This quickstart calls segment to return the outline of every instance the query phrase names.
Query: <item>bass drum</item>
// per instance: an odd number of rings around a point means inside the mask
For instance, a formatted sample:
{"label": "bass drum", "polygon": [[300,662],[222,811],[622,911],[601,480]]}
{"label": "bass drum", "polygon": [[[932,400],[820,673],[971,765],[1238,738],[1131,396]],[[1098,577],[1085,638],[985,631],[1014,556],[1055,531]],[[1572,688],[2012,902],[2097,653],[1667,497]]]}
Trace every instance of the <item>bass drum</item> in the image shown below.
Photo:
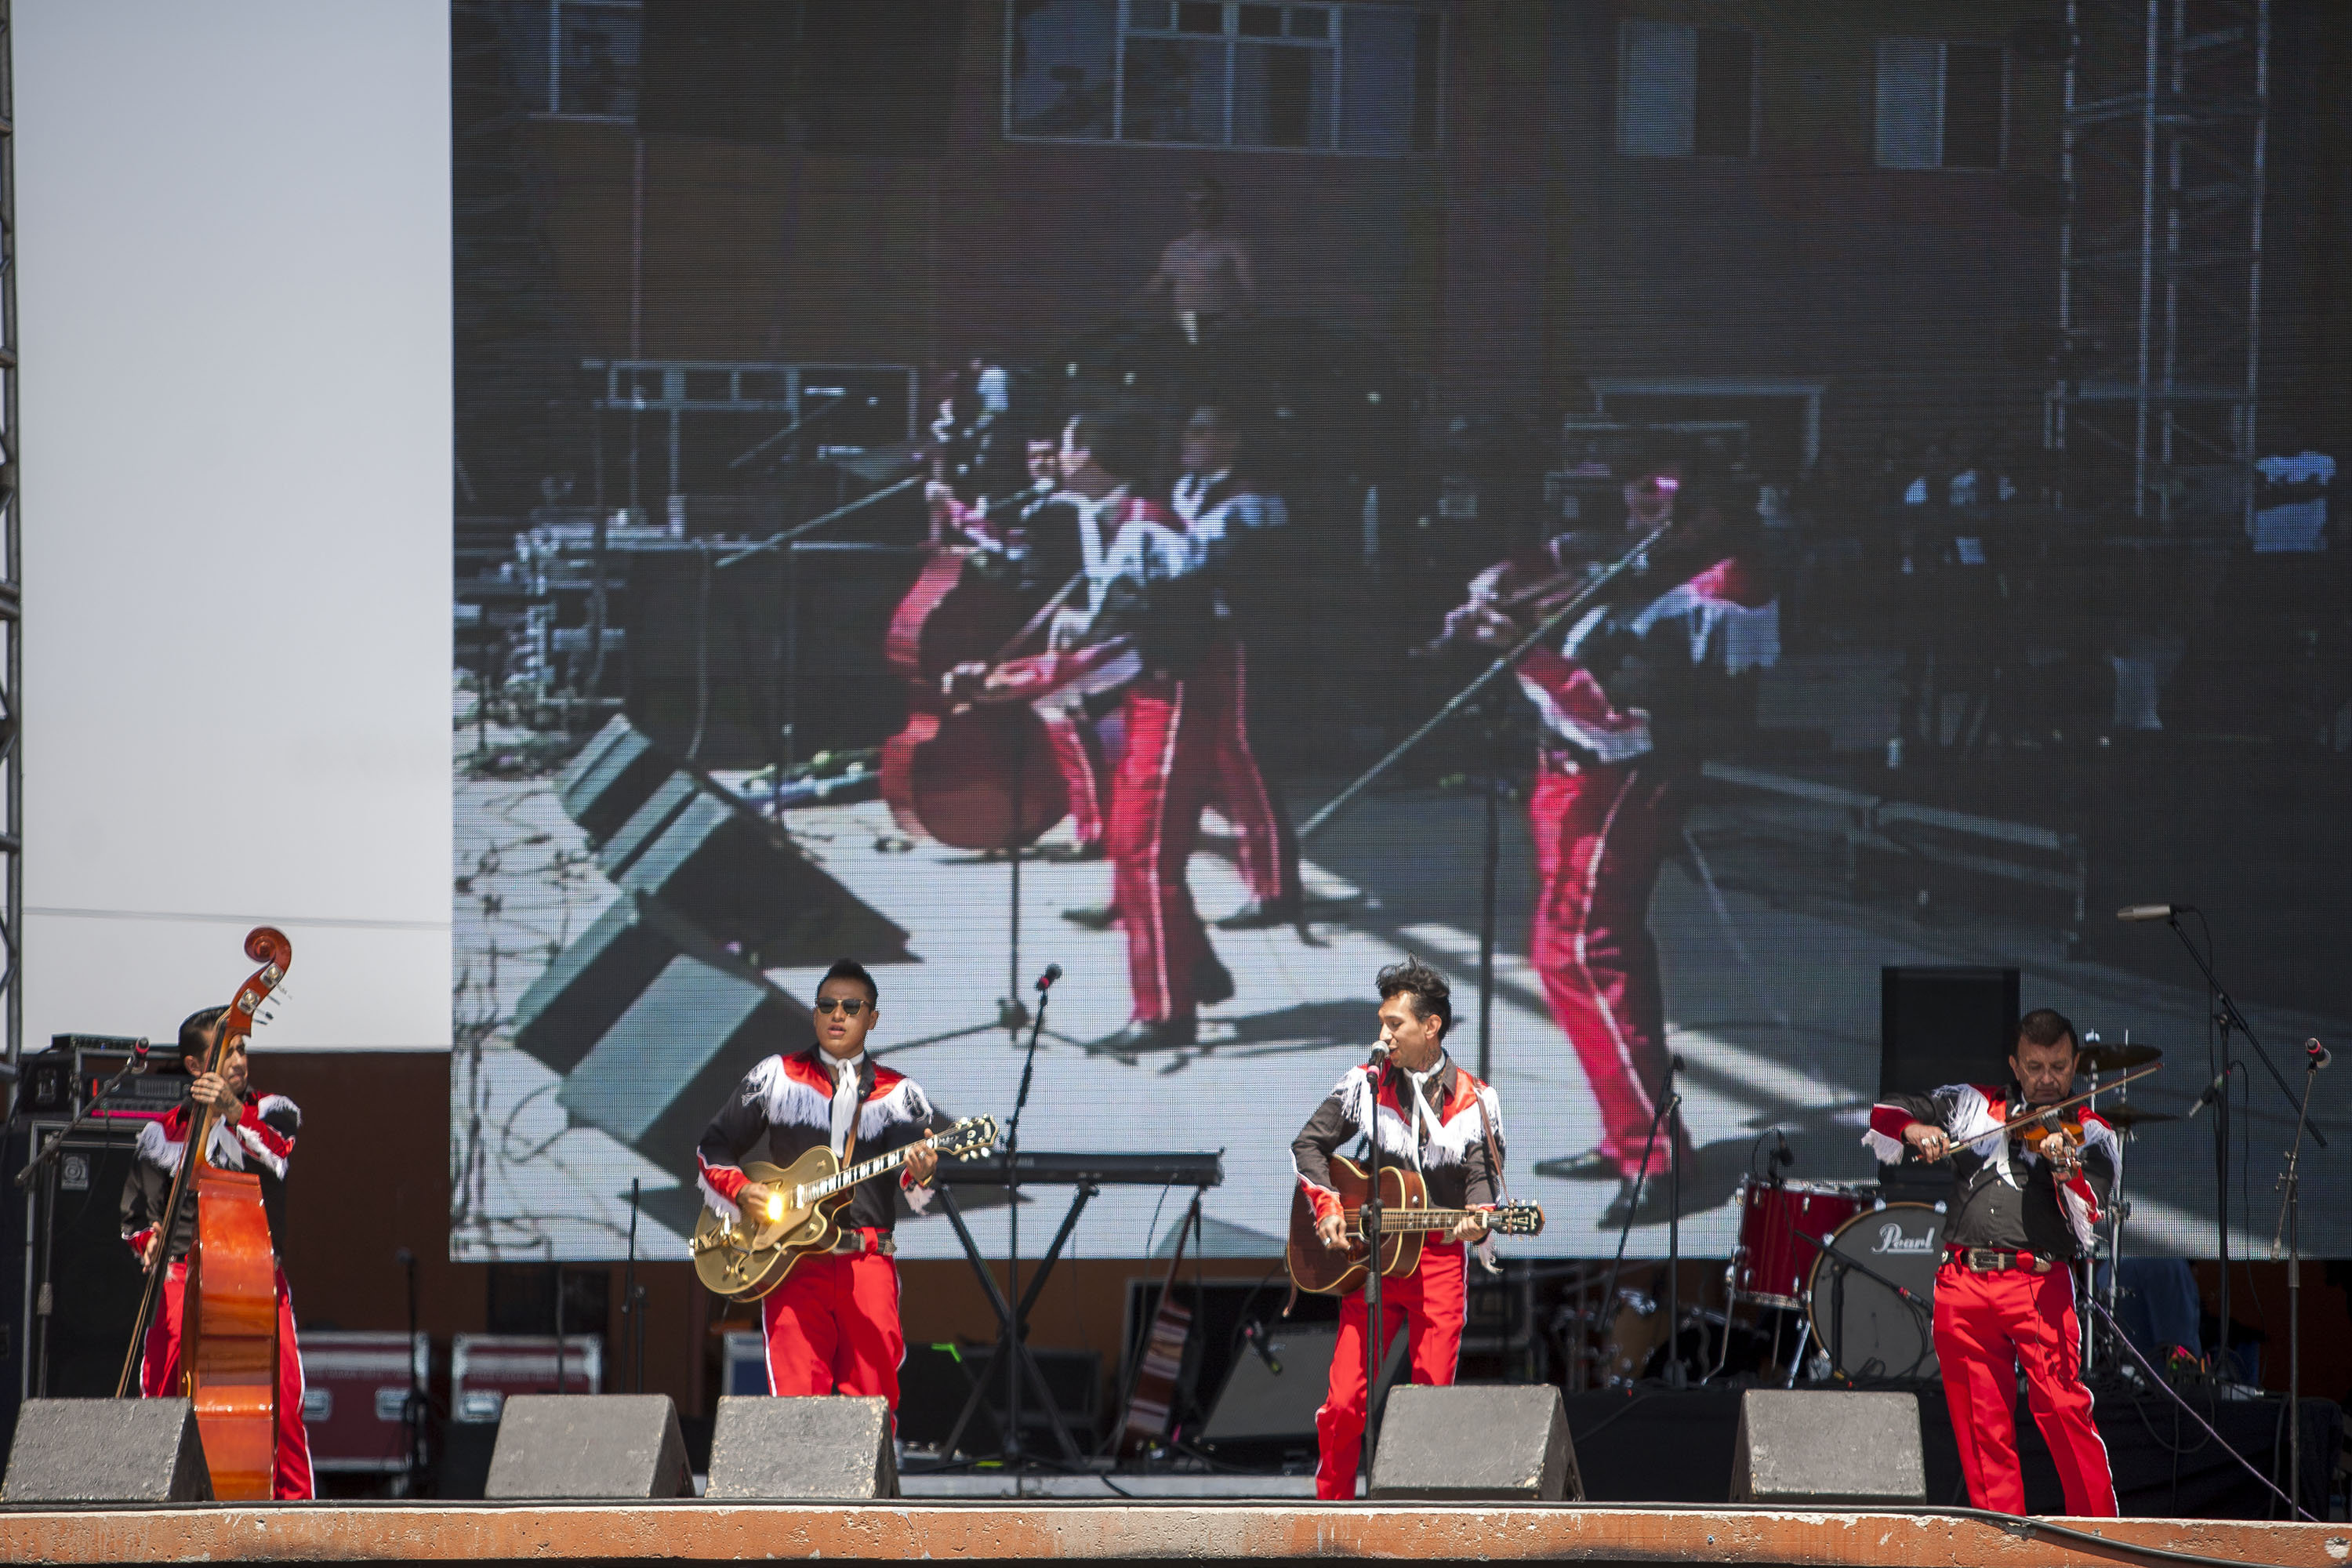
{"label": "bass drum", "polygon": [[[1930,1319],[1935,1279],[1943,1253],[1944,1212],[1927,1204],[1888,1204],[1854,1215],[1838,1226],[1813,1264],[1808,1279],[1807,1311],[1815,1339],[1828,1351],[1836,1370],[1854,1378],[1933,1378],[1938,1374]],[[1916,1306],[1862,1271],[1864,1268],[1901,1286],[1919,1299]],[[1832,1258],[1849,1258],[1860,1268],[1840,1268]]]}

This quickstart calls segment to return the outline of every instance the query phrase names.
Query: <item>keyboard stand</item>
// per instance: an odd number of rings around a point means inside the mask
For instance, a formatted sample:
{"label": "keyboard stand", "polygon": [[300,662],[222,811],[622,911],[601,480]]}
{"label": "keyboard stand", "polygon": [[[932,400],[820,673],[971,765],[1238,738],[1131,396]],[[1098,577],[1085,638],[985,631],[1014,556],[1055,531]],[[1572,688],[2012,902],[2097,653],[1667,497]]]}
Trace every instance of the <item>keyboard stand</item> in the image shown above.
{"label": "keyboard stand", "polygon": [[[941,1447],[942,1457],[952,1457],[1002,1366],[1007,1368],[1008,1391],[1011,1376],[1021,1376],[1049,1420],[1066,1464],[1083,1467],[1086,1457],[1072,1436],[1051,1390],[1025,1343],[1029,1315],[1040,1297],[1085,1207],[1101,1189],[1092,1183],[1078,1183],[1072,1203],[1042,1261],[1023,1292],[1017,1309],[1008,1300],[984,1259],[957,1205],[952,1186],[941,1182],[936,1192],[999,1322],[999,1332],[987,1373],[977,1380],[960,1415]],[[1009,1421],[1004,1427],[1003,1458],[1017,1464],[1022,1457],[1022,1436]]]}

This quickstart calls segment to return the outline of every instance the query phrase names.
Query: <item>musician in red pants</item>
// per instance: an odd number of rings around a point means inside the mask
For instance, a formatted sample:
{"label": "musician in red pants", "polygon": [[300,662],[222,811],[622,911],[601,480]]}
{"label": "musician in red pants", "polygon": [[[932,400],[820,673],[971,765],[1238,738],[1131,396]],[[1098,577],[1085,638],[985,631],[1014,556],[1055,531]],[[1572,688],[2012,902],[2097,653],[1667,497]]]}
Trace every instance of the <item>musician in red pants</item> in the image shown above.
{"label": "musician in red pants", "polygon": [[1301,899],[1298,844],[1281,790],[1265,776],[1266,743],[1278,731],[1267,697],[1276,683],[1269,650],[1281,647],[1296,621],[1297,565],[1288,556],[1287,512],[1284,501],[1252,477],[1240,423],[1231,406],[1212,400],[1195,407],[1182,432],[1183,473],[1172,491],[1171,505],[1197,546],[1195,568],[1208,573],[1213,590],[1217,636],[1204,662],[1200,688],[1213,709],[1214,804],[1238,835],[1238,867],[1251,897],[1242,909],[1218,921],[1220,930],[1248,930],[1292,923],[1299,918]]}
{"label": "musician in red pants", "polygon": [[1204,807],[1214,792],[1215,706],[1201,684],[1204,656],[1215,641],[1213,585],[1198,566],[1199,548],[1173,514],[1137,493],[1133,479],[1150,459],[1150,426],[1133,413],[1116,409],[1076,414],[1066,426],[1060,462],[1066,493],[1078,504],[1088,597],[1083,625],[1058,635],[1050,652],[997,666],[961,666],[946,678],[949,696],[971,701],[1042,701],[1066,692],[1119,691],[1122,747],[1112,781],[1107,837],[1113,871],[1113,906],[1127,940],[1132,1008],[1129,1024],[1094,1047],[1119,1057],[1192,1044],[1200,1008],[1232,997],[1234,982],[1214,955],[1191,895],[1187,873]]}
{"label": "musician in red pants", "polygon": [[[1685,523],[1571,628],[1559,647],[1536,649],[1517,667],[1520,684],[1542,720],[1538,777],[1528,805],[1539,879],[1529,949],[1555,1019],[1576,1053],[1601,1114],[1601,1142],[1584,1153],[1537,1163],[1538,1174],[1619,1180],[1620,1191],[1601,1223],[1613,1228],[1631,1213],[1665,1216],[1644,1199],[1669,1190],[1662,1177],[1693,1153],[1678,1117],[1658,1118],[1668,1067],[1662,976],[1647,911],[1664,856],[1679,832],[1685,805],[1705,758],[1753,729],[1759,671],[1779,658],[1778,607],[1756,562],[1751,515],[1679,494],[1679,476],[1661,471],[1626,487],[1628,535],[1640,536],[1677,513]],[[1454,625],[1493,647],[1514,647],[1528,630],[1540,606],[1507,610],[1510,592],[1528,577],[1578,571],[1560,539],[1536,563],[1513,563],[1482,574]]]}
{"label": "musician in red pants", "polygon": [[[180,1027],[180,1047],[185,1069],[193,1077],[188,1101],[142,1128],[121,1197],[122,1237],[146,1267],[164,1242],[163,1220],[198,1105],[216,1110],[205,1159],[217,1169],[253,1172],[257,1177],[275,1252],[283,1245],[285,1179],[301,1115],[294,1102],[281,1095],[249,1096],[248,1056],[242,1047],[226,1051],[217,1071],[205,1070],[226,1007],[211,1007],[191,1015]],[[191,1183],[169,1231],[166,1271],[142,1352],[140,1392],[147,1398],[180,1394],[184,1385],[180,1363],[189,1253],[196,1232],[198,1193]],[[305,1385],[290,1295],[281,1263],[276,1269],[278,1363],[277,1436],[271,1495],[278,1500],[307,1500],[315,1494],[310,1448],[302,1411]]]}
{"label": "musician in red pants", "polygon": [[[870,1060],[864,1045],[878,1018],[878,988],[865,967],[845,959],[834,963],[818,987],[814,1007],[815,1046],[791,1056],[774,1055],[755,1067],[713,1119],[698,1146],[701,1187],[710,1206],[730,1216],[763,1209],[771,1190],[747,1177],[739,1162],[764,1138],[769,1162],[784,1168],[819,1143],[829,1146],[845,1164],[914,1143],[933,1130],[930,1103],[915,1081]],[[869,1181],[857,1186],[837,1220],[842,1235],[832,1252],[802,1257],[780,1286],[760,1303],[772,1394],[781,1395],[881,1395],[895,1411],[904,1345],[895,1258],[896,1195],[889,1184]],[[908,1154],[898,1186],[919,1214],[927,1206],[937,1152],[926,1147]]]}
{"label": "musician in red pants", "polygon": [[[1431,1208],[1492,1209],[1500,1183],[1503,1131],[1495,1090],[1451,1062],[1443,1047],[1451,1018],[1450,988],[1444,976],[1414,958],[1379,972],[1381,1041],[1388,1056],[1374,1101],[1374,1067],[1350,1068],[1292,1143],[1296,1173],[1317,1215],[1317,1233],[1325,1247],[1343,1252],[1348,1247],[1345,1215],[1329,1165],[1340,1146],[1377,1125],[1382,1160],[1400,1162],[1422,1173]],[[1440,1387],[1453,1384],[1465,1315],[1467,1248],[1486,1236],[1484,1220],[1470,1215],[1443,1240],[1425,1242],[1414,1272],[1381,1280],[1382,1320],[1377,1340],[1383,1363],[1398,1331],[1408,1331],[1412,1383]],[[1316,1495],[1324,1501],[1354,1498],[1367,1407],[1366,1353],[1369,1311],[1361,1289],[1344,1296],[1327,1399],[1316,1415],[1319,1450]]]}
{"label": "musician in red pants", "polygon": [[2026,1510],[2012,1415],[2017,1371],[2023,1368],[2030,1407],[2055,1461],[2070,1517],[2113,1517],[2118,1510],[2106,1450],[2093,1418],[2093,1399],[2083,1381],[2074,1262],[2088,1248],[2118,1172],[2121,1146],[2111,1125],[2092,1110],[2069,1110],[2081,1135],[2004,1130],[2010,1121],[2069,1097],[2079,1051],[2071,1022],[2046,1007],[2023,1016],[2011,1058],[2011,1085],[1948,1085],[1927,1095],[1897,1094],[1874,1107],[1864,1141],[1883,1162],[1893,1163],[1910,1150],[1927,1162],[1952,1159],[1957,1185],[1934,1295],[1934,1341],[1964,1474],[1974,1506],[2014,1514]]}

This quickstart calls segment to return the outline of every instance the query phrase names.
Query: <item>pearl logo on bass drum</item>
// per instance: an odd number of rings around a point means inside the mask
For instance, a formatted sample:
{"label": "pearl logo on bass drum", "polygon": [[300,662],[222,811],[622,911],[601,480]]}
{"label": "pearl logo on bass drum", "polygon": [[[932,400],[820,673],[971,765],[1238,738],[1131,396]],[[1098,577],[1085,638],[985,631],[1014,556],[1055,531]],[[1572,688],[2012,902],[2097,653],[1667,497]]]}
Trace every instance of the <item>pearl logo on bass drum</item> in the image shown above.
{"label": "pearl logo on bass drum", "polygon": [[1932,1231],[1907,1236],[1902,1224],[1889,1220],[1880,1226],[1875,1242],[1870,1250],[1875,1254],[1922,1254],[1937,1250],[1938,1238]]}

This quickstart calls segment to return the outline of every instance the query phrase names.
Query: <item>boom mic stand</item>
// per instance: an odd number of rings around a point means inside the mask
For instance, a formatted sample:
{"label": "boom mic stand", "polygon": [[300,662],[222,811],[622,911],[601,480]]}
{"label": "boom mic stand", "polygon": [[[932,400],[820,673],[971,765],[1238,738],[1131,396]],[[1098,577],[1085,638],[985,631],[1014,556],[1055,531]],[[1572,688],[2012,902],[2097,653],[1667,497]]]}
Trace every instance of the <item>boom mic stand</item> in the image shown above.
{"label": "boom mic stand", "polygon": [[[2230,1269],[2228,1202],[2228,1151],[2231,1061],[2228,1041],[2232,1029],[2245,1037],[2290,1102],[2297,1098],[2246,1019],[2218,978],[2207,952],[2200,952],[2180,924],[2178,915],[2192,906],[2166,907],[2164,918],[2207,982],[2210,1000],[2221,1032],[2221,1070],[2217,1101],[2217,1219],[2219,1272],[2217,1367],[2226,1370],[2231,1361]],[[2323,1131],[2316,1124],[2306,1124],[2310,1137],[2321,1149],[2328,1146]],[[2145,919],[2135,909],[2119,911],[2120,918]],[[2299,1105],[2299,1127],[2305,1125]]]}
{"label": "boom mic stand", "polygon": [[[1631,1188],[1616,1249],[1597,1312],[1607,1313],[1614,1310],[1622,1264],[1630,1238],[1630,1232],[1646,1180],[1648,1169],[1660,1130],[1671,1108],[1678,1110],[1680,1095],[1673,1086],[1684,1065],[1678,1054],[1669,1054],[1667,1073],[1648,1135],[1639,1173]],[[1667,1284],[1675,1303],[1669,1310],[1678,1314],[1678,1284],[1675,1278],[1678,1258],[1670,1260]],[[1673,1362],[1677,1328],[1670,1317],[1667,1341],[1669,1362]],[[1670,1247],[1679,1239],[1670,1229]],[[1674,1196],[1678,1200],[1678,1181]]]}
{"label": "boom mic stand", "polygon": [[135,1042],[130,1058],[113,1073],[74,1117],[37,1151],[14,1178],[14,1184],[20,1190],[27,1188],[42,1169],[56,1160],[61,1153],[67,1139],[90,1122],[101,1108],[129,1076],[146,1072],[150,1042],[142,1037]]}
{"label": "boom mic stand", "polygon": [[2303,1136],[2308,1126],[2308,1103],[2318,1071],[2329,1065],[2331,1055],[2316,1037],[2306,1041],[2306,1076],[2299,1107],[2294,1141],[2286,1155],[2285,1166],[2275,1185],[2284,1190],[2279,1224],[2272,1247],[2273,1260],[2278,1260],[2284,1247],[2286,1256],[2289,1331],[2289,1382],[2287,1402],[2290,1459],[2286,1492],[2290,1520],[2299,1509],[2301,1437],[2299,1300],[2300,1297],[2299,1159]]}

